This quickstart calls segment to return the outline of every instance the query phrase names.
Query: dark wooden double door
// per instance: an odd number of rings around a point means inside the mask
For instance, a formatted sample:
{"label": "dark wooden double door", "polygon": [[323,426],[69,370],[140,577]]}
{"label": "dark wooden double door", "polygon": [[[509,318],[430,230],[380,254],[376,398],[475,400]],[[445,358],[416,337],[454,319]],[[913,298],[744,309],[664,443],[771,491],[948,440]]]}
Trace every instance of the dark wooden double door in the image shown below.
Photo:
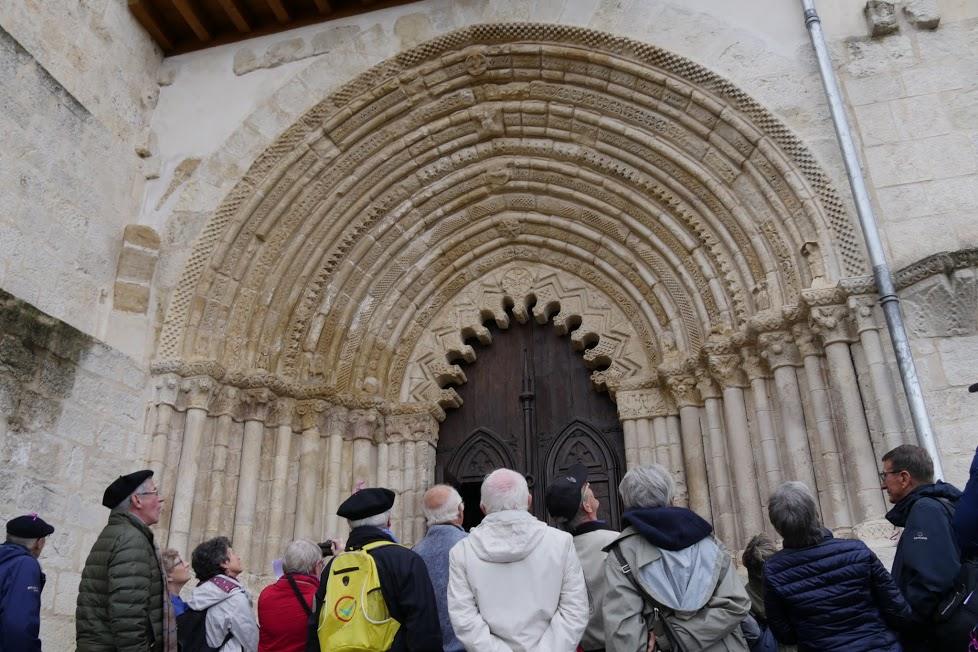
{"label": "dark wooden double door", "polygon": [[601,505],[599,515],[620,530],[620,501],[616,490],[624,467],[623,436],[615,405],[606,394],[591,388],[590,373],[566,336],[560,337],[551,325],[519,324],[514,318],[506,331],[491,326],[492,344],[484,348],[476,345],[477,361],[463,366],[468,382],[456,388],[464,403],[460,409],[450,410],[439,430],[436,479],[457,486],[466,504],[465,524],[466,530],[481,521],[479,502],[481,481],[490,471],[504,466],[525,474],[533,497],[533,513],[546,522],[545,487],[576,462],[588,466],[590,484]]}

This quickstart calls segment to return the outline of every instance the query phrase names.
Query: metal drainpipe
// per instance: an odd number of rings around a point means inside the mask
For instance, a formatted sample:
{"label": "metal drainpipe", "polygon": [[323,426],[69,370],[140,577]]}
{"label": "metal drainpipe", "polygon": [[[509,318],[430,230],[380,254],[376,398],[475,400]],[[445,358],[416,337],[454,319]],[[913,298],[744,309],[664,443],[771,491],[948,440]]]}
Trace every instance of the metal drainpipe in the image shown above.
{"label": "metal drainpipe", "polygon": [[941,459],[922,393],[905,327],[893,278],[887,262],[846,115],[819,18],[812,0],[802,0],[806,25],[815,51],[823,85],[829,104],[835,130],[841,149],[859,220],[867,247],[880,302],[885,318],[919,444],[928,451],[933,461],[936,479],[944,479],[944,474]]}

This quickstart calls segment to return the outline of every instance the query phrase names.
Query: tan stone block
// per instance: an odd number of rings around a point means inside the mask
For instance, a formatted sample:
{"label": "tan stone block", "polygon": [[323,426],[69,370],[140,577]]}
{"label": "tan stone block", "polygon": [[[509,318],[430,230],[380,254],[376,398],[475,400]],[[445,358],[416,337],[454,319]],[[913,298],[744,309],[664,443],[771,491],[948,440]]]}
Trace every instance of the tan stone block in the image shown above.
{"label": "tan stone block", "polygon": [[150,287],[142,285],[118,281],[114,285],[113,309],[117,310],[145,314],[149,306]]}
{"label": "tan stone block", "polygon": [[860,135],[864,146],[868,147],[897,141],[902,139],[899,135],[890,102],[882,102],[854,107]]}
{"label": "tan stone block", "polygon": [[932,94],[895,100],[890,103],[896,127],[896,132],[900,139],[916,139],[946,134],[952,129],[946,111],[945,106],[940,97]]}
{"label": "tan stone block", "polygon": [[124,246],[120,256],[117,272],[117,278],[146,283],[151,282],[158,258],[158,254],[148,252],[144,250]]}
{"label": "tan stone block", "polygon": [[152,227],[144,225],[130,224],[125,226],[123,237],[124,242],[148,249],[158,250],[160,246],[160,240],[158,235]]}
{"label": "tan stone block", "polygon": [[906,96],[907,92],[901,75],[896,73],[886,73],[868,77],[859,78],[855,77],[842,80],[843,81],[850,103],[855,106],[894,99]]}

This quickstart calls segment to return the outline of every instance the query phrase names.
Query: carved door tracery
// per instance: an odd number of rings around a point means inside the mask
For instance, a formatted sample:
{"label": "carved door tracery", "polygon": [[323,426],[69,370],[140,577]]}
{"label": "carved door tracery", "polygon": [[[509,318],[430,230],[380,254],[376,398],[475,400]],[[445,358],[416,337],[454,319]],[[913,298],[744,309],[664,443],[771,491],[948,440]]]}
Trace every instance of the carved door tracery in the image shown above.
{"label": "carved door tracery", "polygon": [[498,467],[512,468],[526,475],[533,497],[533,513],[546,521],[545,487],[578,461],[588,466],[591,485],[601,503],[600,515],[616,528],[621,524],[616,488],[624,467],[624,443],[615,405],[606,394],[595,391],[590,381],[590,373],[566,337],[561,337],[547,325],[520,324],[513,319],[507,331],[491,326],[492,344],[464,369],[468,382],[456,388],[464,403],[461,408],[450,411],[440,429],[437,456],[437,479],[458,486],[467,505],[465,526],[470,527],[480,522],[479,488],[486,473]]}

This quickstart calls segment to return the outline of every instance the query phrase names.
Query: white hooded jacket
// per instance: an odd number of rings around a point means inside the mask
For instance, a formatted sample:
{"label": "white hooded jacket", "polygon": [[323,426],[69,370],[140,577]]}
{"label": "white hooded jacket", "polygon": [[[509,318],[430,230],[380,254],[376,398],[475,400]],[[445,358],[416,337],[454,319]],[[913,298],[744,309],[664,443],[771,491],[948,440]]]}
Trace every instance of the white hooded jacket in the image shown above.
{"label": "white hooded jacket", "polygon": [[220,648],[221,652],[257,652],[259,633],[250,595],[238,581],[222,574],[194,588],[188,603],[189,608],[200,611],[206,610],[206,635],[208,646],[218,647],[230,632],[231,638]]}
{"label": "white hooded jacket", "polygon": [[587,594],[581,567],[570,534],[548,526],[524,510],[509,510],[489,514],[470,534],[451,549],[448,594],[449,615],[457,637],[469,651],[488,652],[574,652],[588,622],[589,614]]}

